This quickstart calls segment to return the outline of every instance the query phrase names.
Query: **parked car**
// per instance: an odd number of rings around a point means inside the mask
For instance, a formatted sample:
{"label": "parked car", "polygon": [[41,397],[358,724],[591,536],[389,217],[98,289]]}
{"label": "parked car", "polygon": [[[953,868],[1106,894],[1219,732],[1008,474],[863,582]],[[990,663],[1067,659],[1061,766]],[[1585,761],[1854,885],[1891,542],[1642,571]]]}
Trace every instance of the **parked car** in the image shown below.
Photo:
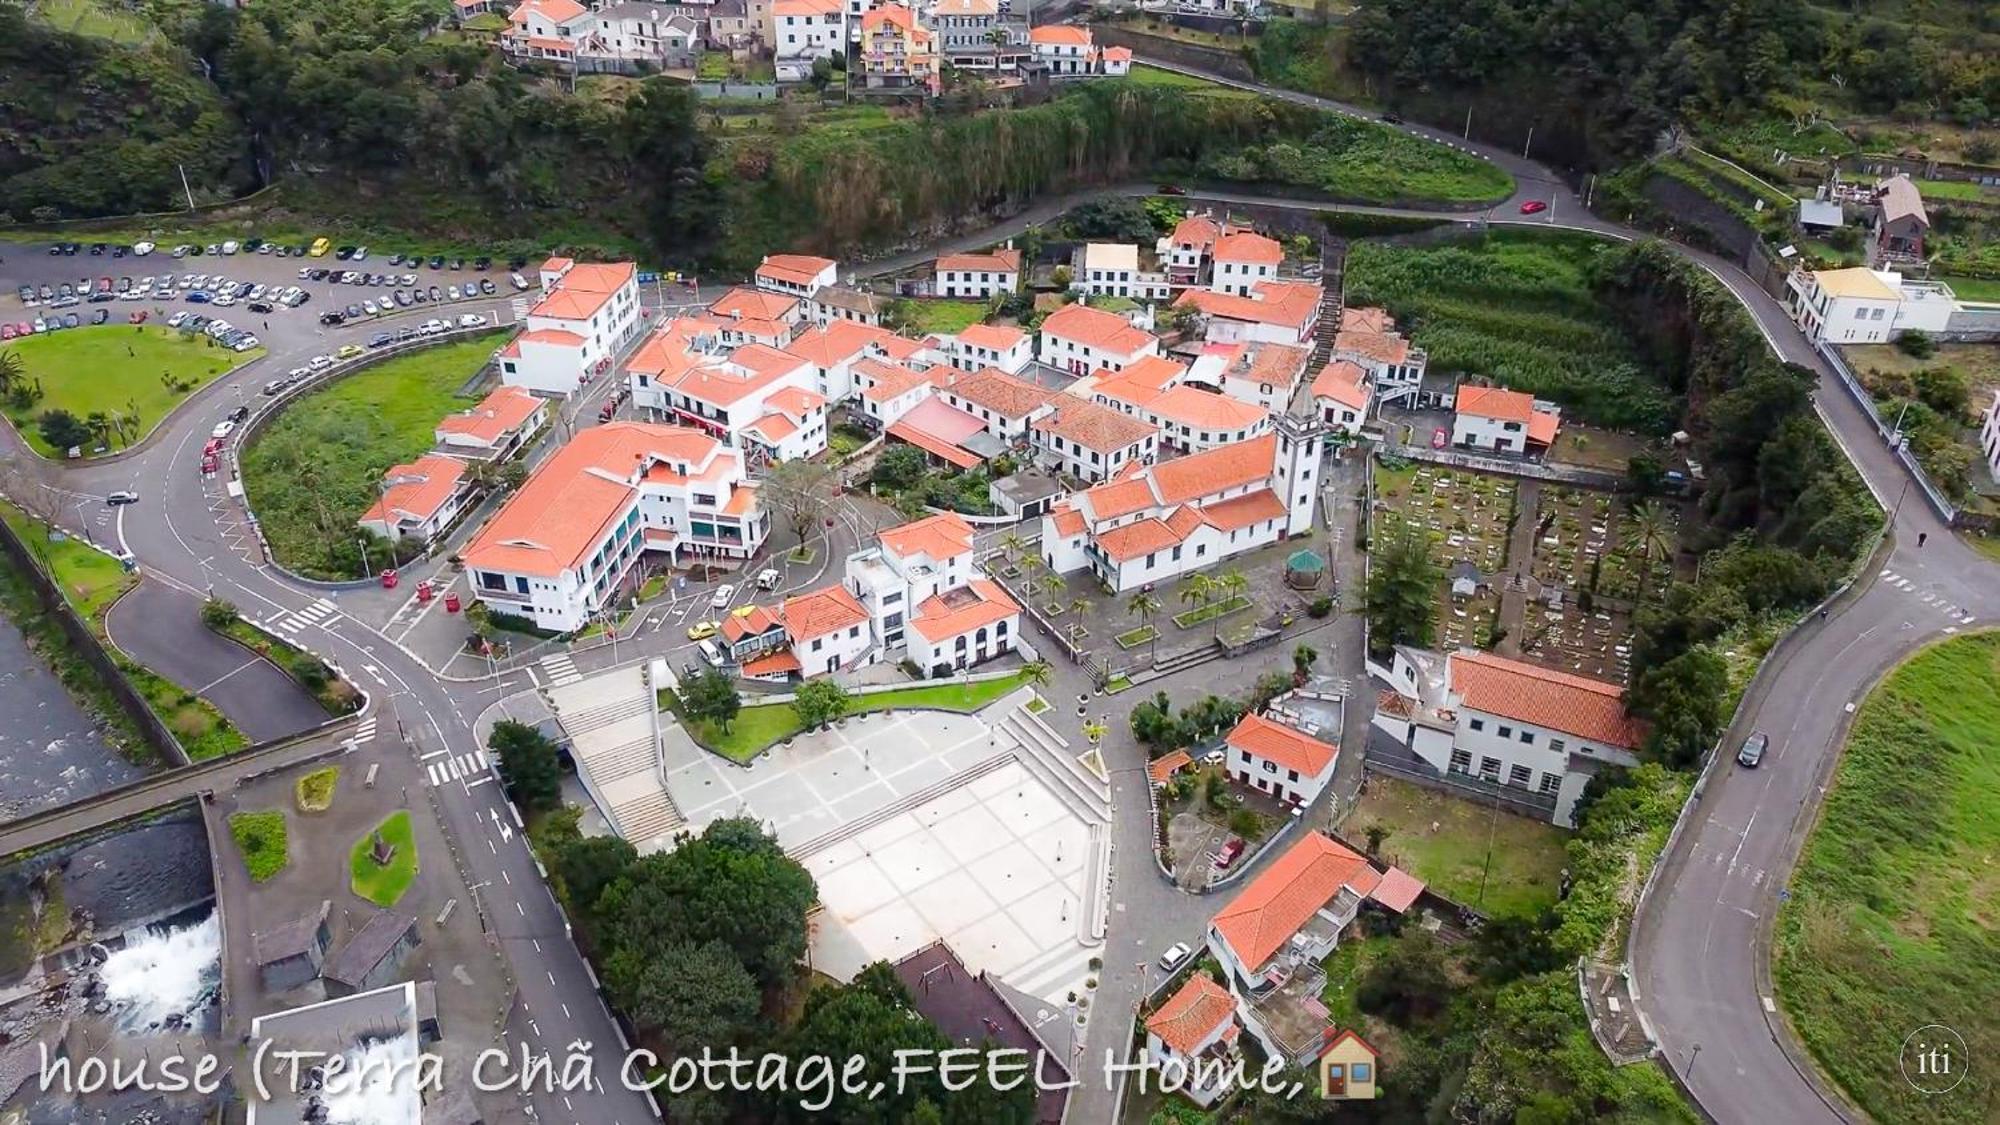
{"label": "parked car", "polygon": [[482,256],[475,259],[473,263],[473,268],[477,271],[485,271],[491,268],[492,260],[489,256]]}
{"label": "parked car", "polygon": [[14,325],[10,323],[5,324],[0,324],[0,340],[11,340],[16,338],[18,334]]}
{"label": "parked car", "polygon": [[428,287],[429,299],[433,301],[443,301],[445,298],[442,290],[436,285],[432,285]]}
{"label": "parked car", "polygon": [[719,610],[727,607],[736,590],[735,584],[730,583],[723,583],[717,587],[710,601],[711,608]]}
{"label": "parked car", "polygon": [[486,322],[485,316],[478,314],[464,314],[459,317],[458,326],[467,328],[483,326]]}
{"label": "parked car", "polygon": [[1763,732],[1755,732],[1744,742],[1736,758],[1740,765],[1753,769],[1758,766],[1768,747],[1769,739]]}
{"label": "parked car", "polygon": [[336,354],[341,359],[349,359],[362,354],[364,349],[358,345],[349,344],[341,347]]}
{"label": "parked car", "polygon": [[320,316],[319,321],[322,325],[329,325],[329,326],[341,324],[345,318],[342,312],[334,310],[330,310]]}
{"label": "parked car", "polygon": [[412,303],[410,296],[405,290],[398,289],[391,296],[398,307],[409,307]]}
{"label": "parked car", "polygon": [[378,348],[388,346],[393,340],[393,336],[391,333],[383,332],[373,335],[368,342],[368,346],[372,348]]}
{"label": "parked car", "polygon": [[239,243],[233,240],[229,240],[221,243],[221,251],[225,256],[234,255],[239,251],[240,247]]}
{"label": "parked car", "polygon": [[1548,205],[1545,201],[1537,200],[1529,200],[1520,205],[1520,213],[1527,215],[1537,214],[1546,210]]}
{"label": "parked car", "polygon": [[757,575],[756,582],[758,589],[765,591],[770,591],[778,585],[781,579],[780,572],[774,568],[765,568]]}
{"label": "parked car", "polygon": [[266,301],[250,301],[246,307],[250,311],[256,313],[267,314],[275,311],[275,306]]}
{"label": "parked car", "polygon": [[411,298],[414,303],[419,304],[427,303],[429,299],[427,292],[420,288],[411,290]]}
{"label": "parked car", "polygon": [[355,247],[349,245],[338,247],[335,251],[335,257],[339,260],[343,261],[348,260],[353,257]]}
{"label": "parked car", "polygon": [[211,436],[217,439],[227,439],[236,427],[236,423],[226,418],[212,429]]}
{"label": "parked car", "polygon": [[486,295],[493,295],[497,293],[497,288],[491,279],[479,279],[478,286],[480,292]]}
{"label": "parked car", "polygon": [[517,272],[509,274],[509,279],[510,283],[516,291],[527,291],[530,287],[529,283]]}
{"label": "parked car", "polygon": [[319,237],[314,239],[308,249],[309,256],[316,257],[324,256],[328,251],[331,243],[326,237]]}
{"label": "parked car", "polygon": [[131,248],[131,252],[137,256],[147,256],[154,252],[156,248],[156,244],[150,241],[141,241],[134,244]]}
{"label": "parked car", "polygon": [[722,651],[713,639],[705,639],[698,642],[696,647],[702,659],[713,667],[720,667],[724,662],[724,657]]}
{"label": "parked car", "polygon": [[1192,951],[1185,942],[1176,942],[1165,951],[1159,962],[1161,968],[1170,972],[1176,968],[1190,956]]}
{"label": "parked car", "polygon": [[720,625],[718,621],[699,621],[689,627],[686,632],[689,639],[695,641],[704,640],[714,636],[719,631]]}
{"label": "parked car", "polygon": [[361,306],[357,304],[349,304],[344,311],[347,319],[356,319],[363,315]]}
{"label": "parked car", "polygon": [[429,260],[428,265],[431,270],[439,270],[443,268],[445,264],[445,258],[441,255],[434,255]]}
{"label": "parked car", "polygon": [[1217,870],[1228,870],[1241,856],[1245,848],[1245,841],[1240,837],[1231,837],[1218,852],[1214,865]]}
{"label": "parked car", "polygon": [[324,355],[319,355],[312,358],[309,362],[309,366],[315,370],[323,370],[329,367],[335,362],[332,357]]}

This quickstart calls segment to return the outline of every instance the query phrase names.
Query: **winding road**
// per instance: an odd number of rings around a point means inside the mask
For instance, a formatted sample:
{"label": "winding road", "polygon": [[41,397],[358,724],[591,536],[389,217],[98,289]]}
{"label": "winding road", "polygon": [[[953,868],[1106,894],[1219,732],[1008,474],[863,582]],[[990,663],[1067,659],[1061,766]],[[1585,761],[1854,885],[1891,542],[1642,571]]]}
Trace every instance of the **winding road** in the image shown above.
{"label": "winding road", "polygon": [[[1637,921],[1631,951],[1636,989],[1664,1054],[1709,1115],[1722,1121],[1811,1122],[1842,1118],[1769,1005],[1768,947],[1775,907],[1838,750],[1849,706],[1889,665],[1930,639],[2000,619],[2000,571],[1957,539],[1920,498],[1863,413],[1793,327],[1782,307],[1729,261],[1683,249],[1745,303],[1778,355],[1819,372],[1818,411],[1893,520],[1885,564],[1864,574],[1830,611],[1786,642],[1759,675],[1725,746],[1754,728],[1771,735],[1771,753],[1756,772],[1718,763],[1698,797]],[[369,716],[405,737],[410,754],[380,753],[386,784],[427,785],[422,757],[476,752],[475,725],[483,711],[538,682],[529,668],[473,680],[446,679],[353,611],[368,595],[303,582],[274,567],[228,521],[230,507],[194,469],[209,428],[265,376],[245,372],[206,387],[166,420],[139,448],[117,460],[65,467],[62,486],[84,498],[134,488],[143,502],[117,510],[116,536],[151,578],[194,598],[212,590],[254,617],[281,621],[294,641],[341,666],[372,695]],[[436,787],[441,815],[469,869],[477,900],[519,984],[510,1030],[515,1039],[560,1056],[573,1040],[608,1046],[621,1040],[520,835],[498,786],[469,778]],[[1639,234],[1591,215],[1554,172],[1527,159],[1423,127],[1405,130],[1476,153],[1507,169],[1518,182],[1515,196],[1483,214],[1340,206],[1240,193],[1190,192],[1190,198],[1317,211],[1336,210],[1567,228],[1625,240]],[[1211,911],[1216,903],[1190,900],[1112,914],[1105,988],[1132,949],[1141,969],[1123,990],[1144,986],[1144,966],[1170,938],[1163,930]],[[624,1125],[655,1118],[647,1099],[610,1080],[591,1091],[535,1098],[539,1120]],[[859,269],[865,276],[891,272],[952,249],[992,243],[1093,197],[1150,194],[1151,185],[1130,184],[1051,199],[998,226]],[[300,312],[263,333],[271,353],[258,369],[280,372],[341,344],[365,340],[376,325],[319,330]],[[1158,899],[1171,892],[1153,882],[1144,845],[1120,846],[1118,898]],[[1116,791],[1121,844],[1148,836],[1143,778],[1119,777]],[[1073,1121],[1111,1121],[1117,1095],[1088,1081],[1072,1096]],[[1366,110],[1166,64],[1157,65],[1267,95],[1373,119]],[[678,631],[652,629],[625,645],[625,663],[683,649]],[[1123,1021],[1098,1018],[1088,1028],[1094,1052],[1129,1042]],[[38,268],[42,247],[9,247],[9,273]],[[576,658],[578,670],[594,671],[618,658],[599,650]],[[30,457],[11,430],[0,426],[0,453]],[[584,420],[611,380],[565,410]],[[465,306],[509,320],[504,297]],[[1544,200],[1550,209],[1526,220],[1517,211],[1524,199]],[[1907,1029],[1883,1029],[1891,1055]],[[1097,1010],[1118,1012],[1131,1001],[1121,994]]]}

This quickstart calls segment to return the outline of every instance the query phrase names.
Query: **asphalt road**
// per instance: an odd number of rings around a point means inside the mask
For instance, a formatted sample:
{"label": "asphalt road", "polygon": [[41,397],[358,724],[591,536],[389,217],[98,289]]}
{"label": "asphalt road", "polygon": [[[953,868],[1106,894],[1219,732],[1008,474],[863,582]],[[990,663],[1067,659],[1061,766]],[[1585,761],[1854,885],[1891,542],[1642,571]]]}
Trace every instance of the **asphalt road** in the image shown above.
{"label": "asphalt road", "polygon": [[[1688,1081],[1708,1112],[1723,1120],[1825,1121],[1832,1115],[1765,1019],[1761,966],[1769,935],[1769,888],[1783,883],[1823,778],[1835,758],[1843,709],[1881,668],[1928,638],[2000,615],[1993,566],[1957,542],[1924,505],[1906,498],[1905,479],[1862,415],[1795,331],[1781,306],[1728,261],[1685,250],[1744,301],[1779,354],[1821,372],[1820,412],[1897,524],[1889,569],[1912,586],[1878,581],[1859,588],[1774,662],[1752,696],[1742,725],[1772,734],[1772,755],[1757,773],[1720,767],[1694,811],[1637,926],[1632,953],[1641,994],[1669,1061],[1681,1069],[1702,1048]],[[443,683],[367,624],[338,610],[340,593],[306,587],[238,553],[220,535],[192,462],[208,426],[237,401],[226,379],[198,395],[138,452],[117,463],[77,466],[65,475],[69,487],[86,496],[143,483],[148,502],[121,510],[118,533],[150,573],[193,592],[210,584],[253,614],[297,617],[301,642],[341,664],[376,697],[373,711],[388,729],[405,729],[414,748],[397,781],[424,785],[420,756],[473,750],[470,718],[504,694],[530,685],[532,673],[519,671],[473,684]],[[604,1045],[617,1037],[494,785],[468,779],[441,791],[445,822],[479,882],[483,911],[520,981],[515,1028],[528,1042],[558,1053],[573,1039]],[[1486,212],[1433,217],[1566,227],[1628,239],[1636,234],[1593,217],[1551,171],[1521,158],[1424,129],[1408,129],[1492,158],[1518,179],[1515,197]],[[1142,898],[1141,908],[1112,914],[1106,964],[1143,959],[1221,904],[1133,888],[1122,848],[1120,898]],[[923,252],[872,264],[863,273],[886,273],[943,250],[991,242],[1093,197],[1152,191],[1136,183],[1054,199],[1008,222]],[[309,316],[263,333],[272,353],[262,367],[282,371],[319,352],[378,330],[370,325],[318,334]],[[627,1122],[651,1118],[644,1101],[612,1084],[584,1099],[536,1099],[545,1120]],[[686,649],[685,639],[662,622],[615,654],[604,648],[577,661],[580,669]],[[1319,210],[1426,215],[1405,209],[1344,207],[1236,193],[1197,193],[1192,198]],[[1121,823],[1144,818],[1143,791],[1124,778],[1117,799]],[[1099,1018],[1089,1028],[1093,1051],[1126,1041],[1123,1026]],[[1275,97],[1371,117],[1373,113],[1288,91],[1251,87]],[[1076,1102],[1080,1120],[1108,1120],[1107,1099],[1085,1095]],[[1546,202],[1548,211],[1523,218],[1518,205],[1529,198]],[[67,277],[80,259],[57,259],[48,277]],[[6,274],[24,261],[9,249]],[[1942,604],[1965,612],[1947,619]]]}

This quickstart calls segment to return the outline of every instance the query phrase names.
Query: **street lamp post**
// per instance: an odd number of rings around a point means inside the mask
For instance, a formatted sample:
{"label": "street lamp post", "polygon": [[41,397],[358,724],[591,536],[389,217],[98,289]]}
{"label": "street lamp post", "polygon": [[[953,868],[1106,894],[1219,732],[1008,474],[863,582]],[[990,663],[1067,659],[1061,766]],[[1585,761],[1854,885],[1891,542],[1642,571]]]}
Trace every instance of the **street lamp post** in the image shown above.
{"label": "street lamp post", "polygon": [[367,541],[365,537],[361,537],[356,541],[359,543],[362,560],[364,564],[364,574],[365,578],[372,578],[373,576],[368,557],[367,548]]}

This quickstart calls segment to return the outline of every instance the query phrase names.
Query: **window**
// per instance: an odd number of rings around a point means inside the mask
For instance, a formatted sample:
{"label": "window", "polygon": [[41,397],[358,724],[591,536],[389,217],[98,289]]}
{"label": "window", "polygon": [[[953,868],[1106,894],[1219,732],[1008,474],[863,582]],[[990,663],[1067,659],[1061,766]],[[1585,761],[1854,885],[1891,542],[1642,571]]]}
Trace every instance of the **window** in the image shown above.
{"label": "window", "polygon": [[819,638],[815,638],[812,642],[811,647],[811,651],[816,652],[820,651],[823,646],[823,640]]}
{"label": "window", "polygon": [[1358,1062],[1352,1065],[1350,1077],[1355,1083],[1368,1083],[1371,1079],[1372,1068],[1370,1064]]}
{"label": "window", "polygon": [[1516,764],[1511,767],[1508,784],[1524,788],[1528,786],[1532,776],[1532,771],[1528,766]]}
{"label": "window", "polygon": [[1522,744],[1529,745],[1534,745],[1535,736],[1533,732],[1524,729],[1519,732],[1519,740]]}
{"label": "window", "polygon": [[1557,738],[1550,738],[1548,745],[1548,750],[1559,753],[1564,751],[1566,747],[1565,740]]}
{"label": "window", "polygon": [[1278,768],[1275,762],[1265,760],[1260,763],[1263,770],[1267,773],[1275,774]]}
{"label": "window", "polygon": [[1497,730],[1498,737],[1502,739],[1510,739],[1513,735],[1513,731],[1511,727],[1507,725],[1500,725]]}
{"label": "window", "polygon": [[516,593],[524,595],[529,594],[529,583],[527,578],[523,577],[516,577],[515,582]]}
{"label": "window", "polygon": [[1458,772],[1471,772],[1471,756],[1469,751],[1461,750],[1453,750],[1450,757],[1450,770]]}
{"label": "window", "polygon": [[1541,776],[1539,790],[1542,794],[1549,795],[1557,793],[1561,782],[1561,775],[1554,773],[1545,773]]}
{"label": "window", "polygon": [[1478,732],[1485,730],[1485,721],[1480,718],[1471,718],[1469,721],[1469,726],[1472,731]]}
{"label": "window", "polygon": [[1295,769],[1290,769],[1288,772],[1288,780],[1295,783],[1300,780],[1299,772]]}
{"label": "window", "polygon": [[1490,780],[1498,780],[1501,764],[1499,759],[1488,756],[1481,759],[1480,768],[1480,775]]}

